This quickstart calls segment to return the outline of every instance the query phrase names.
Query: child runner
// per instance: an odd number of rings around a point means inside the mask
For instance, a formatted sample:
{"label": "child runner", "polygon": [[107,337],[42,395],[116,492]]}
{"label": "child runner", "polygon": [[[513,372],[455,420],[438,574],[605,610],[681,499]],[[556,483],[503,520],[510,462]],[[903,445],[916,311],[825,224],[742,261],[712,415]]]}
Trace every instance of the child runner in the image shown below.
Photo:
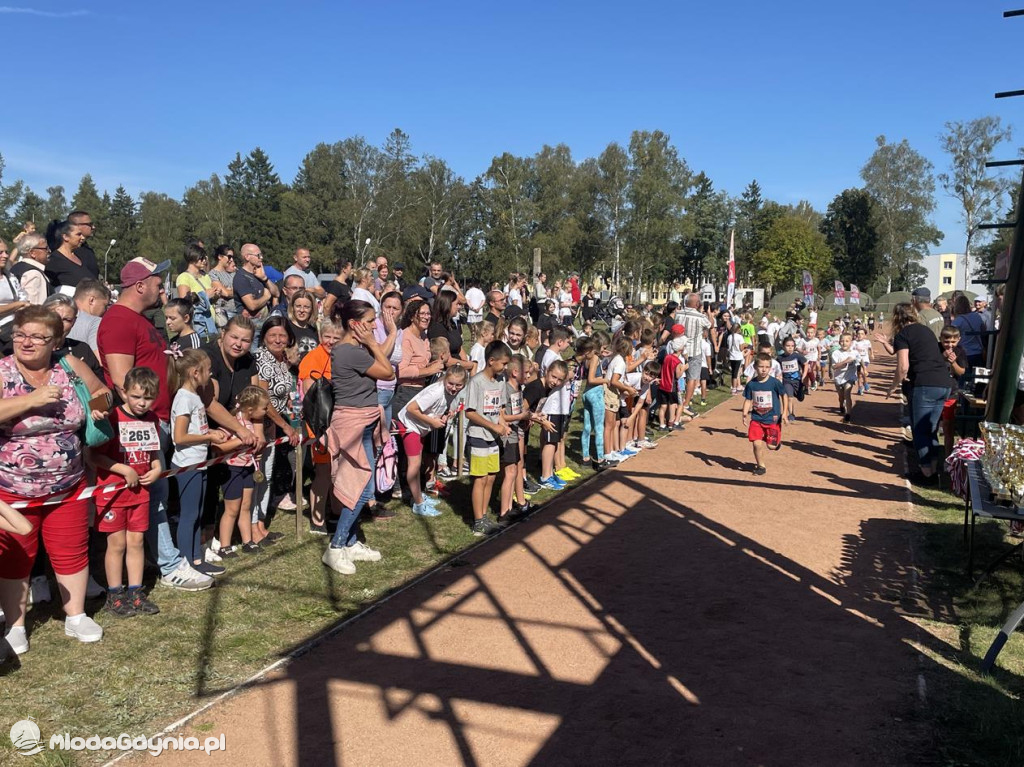
{"label": "child runner", "polygon": [[856,336],[852,346],[853,350],[857,352],[858,356],[858,387],[857,394],[859,395],[870,390],[870,385],[868,381],[868,370],[871,360],[871,355],[872,347],[871,342],[867,337],[867,329],[860,325],[856,331]]}
{"label": "child runner", "polygon": [[800,350],[801,354],[805,357],[806,363],[804,370],[804,380],[808,391],[817,391],[817,382],[820,376],[820,368],[819,364],[821,340],[823,332],[815,330],[812,335],[810,332],[807,338],[803,340],[803,344]]}
{"label": "child runner", "polygon": [[859,356],[852,348],[852,333],[842,332],[839,337],[839,348],[832,351],[831,360],[834,381],[839,399],[839,404],[844,423],[850,423],[852,419],[852,391],[857,379],[857,363]]}
{"label": "child runner", "polygon": [[[771,365],[770,376],[782,381],[782,371],[775,354],[775,347],[772,345],[763,345],[758,348],[758,354],[767,354],[771,359]],[[748,380],[753,379],[756,375],[755,362],[746,367],[743,374]]]}
{"label": "child runner", "polygon": [[523,383],[525,366],[529,364],[522,355],[513,355],[506,369],[506,383],[508,402],[507,413],[505,419],[510,428],[510,433],[503,441],[500,460],[503,476],[499,496],[499,524],[527,515],[532,511],[532,507],[526,498],[525,487],[525,451],[523,422],[528,423],[532,414],[524,398]]}
{"label": "child runner", "polygon": [[[97,531],[107,535],[107,547],[104,561],[108,588],[105,610],[118,617],[158,613],[159,609],[143,592],[144,536],[149,526],[149,486],[158,478],[162,468],[159,433],[156,416],[150,411],[159,393],[159,378],[150,368],[134,367],[124,378],[125,403],[112,410],[109,417],[115,437],[102,445],[88,448],[87,457],[97,473],[97,487],[124,482],[127,486],[116,492],[97,494]],[[123,572],[126,566],[128,576],[128,591],[123,587]]]}
{"label": "child runner", "polygon": [[[220,559],[229,559],[238,557],[231,542],[236,524],[241,538],[241,552],[248,554],[259,553],[263,548],[253,541],[251,515],[255,484],[254,477],[257,464],[257,458],[251,447],[227,460],[228,475],[223,487],[224,510],[219,525],[217,537],[210,542],[210,547]],[[236,397],[236,418],[242,426],[256,433],[266,416],[270,403],[269,393],[259,386],[251,385],[243,388]],[[231,439],[216,446],[219,453],[231,453],[243,447],[241,440]],[[322,505],[317,518],[317,511],[311,511],[311,528],[318,525],[326,532]],[[330,463],[326,467],[327,482],[330,483]]]}
{"label": "child runner", "polygon": [[[173,468],[184,468],[204,462],[207,458],[208,445],[222,443],[226,438],[223,431],[209,429],[205,407],[196,391],[209,383],[211,376],[211,360],[204,351],[191,349],[183,352],[179,350],[172,357],[174,374],[172,378],[179,386],[171,407],[171,430],[174,449],[171,463]],[[200,516],[205,496],[207,475],[206,469],[192,469],[177,475],[180,509],[177,537],[178,548],[184,558],[198,571],[210,576],[224,574],[224,568],[204,561],[200,538]]]}
{"label": "child runner", "polygon": [[568,393],[565,383],[569,368],[563,360],[556,360],[549,366],[543,379],[547,394],[540,408],[542,414],[555,428],[551,431],[545,430],[541,432],[541,468],[540,483],[542,488],[553,490],[562,490],[566,485],[566,480],[559,476],[556,469],[558,454],[557,448],[566,431],[568,418]]}
{"label": "child runner", "polygon": [[421,476],[423,445],[423,439],[433,429],[442,429],[446,427],[456,398],[466,385],[468,371],[460,365],[448,367],[442,379],[424,387],[402,408],[397,417],[399,433],[407,457],[406,478],[412,500],[412,512],[419,516],[432,517],[440,515],[436,499],[422,494]]}
{"label": "child runner", "polygon": [[471,379],[468,385],[465,404],[468,423],[466,443],[470,461],[470,475],[473,479],[472,492],[472,507],[474,519],[471,532],[477,537],[497,533],[500,528],[485,515],[492,494],[495,478],[500,468],[499,441],[509,433],[509,427],[501,418],[508,405],[506,388],[502,377],[511,355],[507,345],[495,340],[485,350],[485,367]]}
{"label": "child runner", "polygon": [[960,344],[961,336],[960,328],[947,324],[940,332],[939,343],[942,354],[949,366],[950,372],[954,380],[954,385],[945,403],[941,416],[941,422],[944,440],[944,449],[947,456],[952,452],[954,437],[954,422],[958,398],[959,386],[968,367],[968,358]]}
{"label": "child runner", "polygon": [[765,445],[778,449],[781,442],[781,426],[783,383],[770,376],[772,359],[766,354],[760,353],[755,357],[755,371],[756,377],[747,383],[744,389],[744,401],[742,419],[744,426],[748,425],[748,440],[752,443],[755,462],[754,475],[765,475],[764,455]]}
{"label": "child runner", "polygon": [[744,338],[741,332],[741,326],[734,322],[727,337],[728,359],[730,365],[732,386],[731,394],[735,395],[742,391],[741,385],[740,374],[745,359],[744,346]]}
{"label": "child runner", "polygon": [[795,410],[795,402],[798,397],[806,363],[806,358],[795,351],[796,343],[794,337],[788,337],[783,344],[783,352],[776,357],[782,372],[783,394],[783,418],[792,423],[796,421]]}

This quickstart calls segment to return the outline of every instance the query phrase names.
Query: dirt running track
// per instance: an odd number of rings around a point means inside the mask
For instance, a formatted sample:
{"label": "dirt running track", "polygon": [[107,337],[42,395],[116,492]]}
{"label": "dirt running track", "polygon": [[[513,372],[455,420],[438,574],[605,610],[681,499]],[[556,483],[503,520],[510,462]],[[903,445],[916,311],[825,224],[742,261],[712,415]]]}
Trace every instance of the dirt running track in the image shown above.
{"label": "dirt running track", "polygon": [[275,674],[201,715],[199,737],[226,732],[227,756],[161,755],[157,765],[583,765],[901,765],[929,762],[918,687],[922,672],[941,680],[941,673],[914,646],[934,643],[903,615],[915,599],[914,523],[894,461],[895,405],[874,392],[858,400],[852,427],[840,425],[831,388],[807,398],[800,421],[784,429],[784,449],[771,455],[765,478],[749,474],[750,448],[740,434],[740,398],[734,398],[653,449],[558,500],[528,522],[466,555],[464,561],[430,577]]}

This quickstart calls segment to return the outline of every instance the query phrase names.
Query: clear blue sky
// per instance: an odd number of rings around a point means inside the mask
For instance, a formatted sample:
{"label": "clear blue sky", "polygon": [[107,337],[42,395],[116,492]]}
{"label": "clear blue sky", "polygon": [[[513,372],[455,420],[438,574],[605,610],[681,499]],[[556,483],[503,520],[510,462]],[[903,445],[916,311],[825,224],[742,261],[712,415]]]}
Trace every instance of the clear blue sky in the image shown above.
{"label": "clear blue sky", "polygon": [[[708,173],[717,187],[736,195],[756,177],[769,197],[787,203],[806,198],[822,211],[839,190],[860,184],[858,173],[880,133],[895,141],[906,138],[941,170],[946,165],[937,140],[945,122],[996,114],[1019,129],[1010,157],[1024,138],[1024,99],[993,100],[994,91],[1024,88],[1024,76],[1014,57],[1024,38],[1024,19],[1001,19],[1005,4],[984,0],[820,2],[605,2],[445,2],[287,3],[7,0],[17,4],[0,7],[4,60],[0,75],[7,106],[0,128],[0,151],[8,162],[4,180],[23,178],[38,192],[59,183],[71,196],[82,174],[90,171],[101,189],[158,190],[179,198],[186,186],[223,169],[236,153],[263,146],[284,180],[291,182],[302,158],[315,144],[358,134],[379,145],[395,126],[410,134],[415,152],[442,156],[467,180],[482,172],[501,151],[530,155],[544,144],[567,143],[577,160],[598,154],[611,140],[625,144],[634,128],[666,131],[691,167]],[[936,222],[946,233],[945,250],[963,247],[956,204],[940,191]]]}

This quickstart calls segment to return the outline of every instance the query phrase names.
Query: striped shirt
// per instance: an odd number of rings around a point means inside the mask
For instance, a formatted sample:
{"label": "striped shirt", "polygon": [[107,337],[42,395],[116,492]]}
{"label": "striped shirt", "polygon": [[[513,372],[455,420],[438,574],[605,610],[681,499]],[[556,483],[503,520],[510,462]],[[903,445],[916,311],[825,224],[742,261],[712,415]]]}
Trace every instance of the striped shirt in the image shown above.
{"label": "striped shirt", "polygon": [[701,357],[701,343],[703,336],[703,330],[711,327],[711,322],[706,315],[696,309],[685,307],[675,317],[675,323],[684,326],[686,343],[684,346],[683,351],[687,358]]}

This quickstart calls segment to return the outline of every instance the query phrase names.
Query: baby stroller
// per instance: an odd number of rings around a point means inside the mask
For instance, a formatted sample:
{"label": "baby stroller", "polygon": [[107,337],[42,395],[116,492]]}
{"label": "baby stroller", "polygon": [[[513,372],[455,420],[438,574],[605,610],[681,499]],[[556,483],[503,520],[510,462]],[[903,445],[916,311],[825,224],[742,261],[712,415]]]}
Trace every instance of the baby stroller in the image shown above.
{"label": "baby stroller", "polygon": [[619,296],[613,294],[607,301],[600,302],[596,309],[595,320],[599,320],[605,322],[609,327],[614,329],[624,321],[623,315],[625,308],[625,304]]}

